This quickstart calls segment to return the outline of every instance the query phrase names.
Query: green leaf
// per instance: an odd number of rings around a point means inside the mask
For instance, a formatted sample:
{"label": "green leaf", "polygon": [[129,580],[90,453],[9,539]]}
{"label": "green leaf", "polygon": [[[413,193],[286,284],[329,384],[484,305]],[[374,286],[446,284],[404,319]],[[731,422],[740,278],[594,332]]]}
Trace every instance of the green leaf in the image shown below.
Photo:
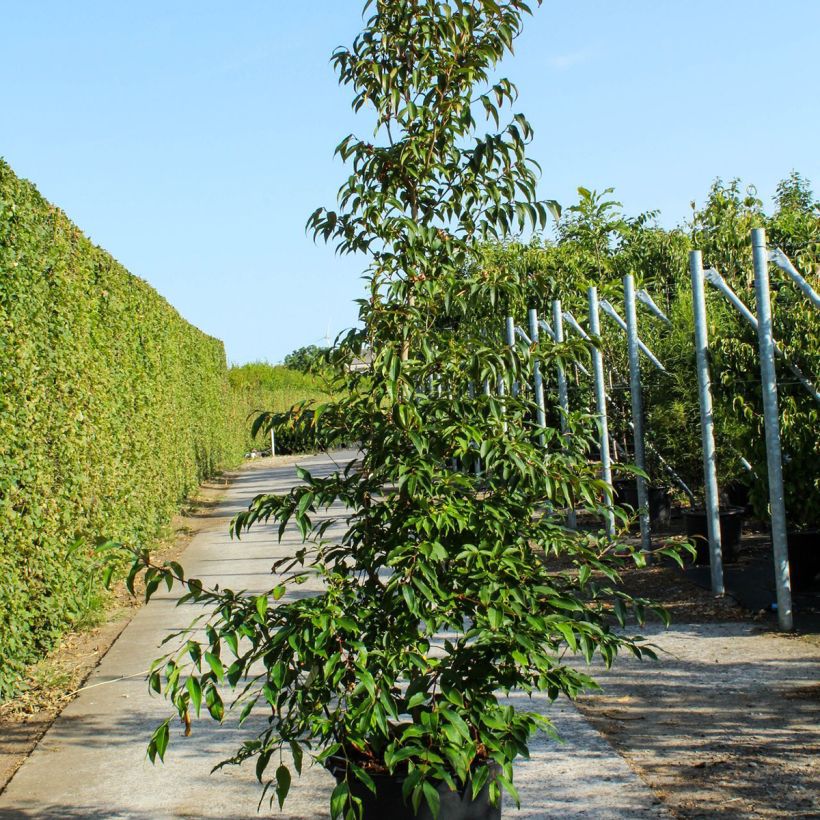
{"label": "green leaf", "polygon": [[157,756],[164,762],[164,756],[168,745],[170,733],[169,730],[169,721],[165,720],[153,733],[148,747],[148,755],[151,762],[154,763]]}
{"label": "green leaf", "polygon": [[349,786],[344,779],[336,785],[331,795],[330,804],[331,820],[335,820],[343,816],[344,810],[350,796]]}
{"label": "green leaf", "polygon": [[197,716],[199,716],[202,697],[202,692],[200,683],[197,677],[191,675],[186,682],[186,687],[190,695]]}
{"label": "green leaf", "polygon": [[217,680],[221,682],[224,678],[224,668],[220,659],[214,654],[208,651],[204,652],[204,658],[214,674]]}
{"label": "green leaf", "polygon": [[439,793],[433,785],[428,781],[424,781],[422,785],[425,799],[434,819],[438,817],[440,808],[440,797]]}
{"label": "green leaf", "polygon": [[289,744],[294,762],[294,766],[298,774],[301,775],[302,771],[303,753],[301,745],[295,741],[291,741]]}
{"label": "green leaf", "polygon": [[268,600],[266,595],[260,595],[255,598],[255,606],[259,619],[264,622],[267,614]]}
{"label": "green leaf", "polygon": [[280,810],[289,791],[291,783],[291,777],[289,769],[284,765],[280,765],[276,771],[276,792]]}

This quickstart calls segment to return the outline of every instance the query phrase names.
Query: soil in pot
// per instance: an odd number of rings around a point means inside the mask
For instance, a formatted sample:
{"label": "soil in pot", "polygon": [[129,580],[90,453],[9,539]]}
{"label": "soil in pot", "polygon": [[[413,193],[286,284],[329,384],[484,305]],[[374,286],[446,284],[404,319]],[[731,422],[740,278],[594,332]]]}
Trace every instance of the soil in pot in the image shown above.
{"label": "soil in pot", "polygon": [[[722,556],[724,562],[729,562],[734,560],[739,549],[742,532],[744,509],[735,507],[720,510],[720,525]],[[702,509],[684,510],[686,534],[693,542],[697,550],[696,564],[701,565],[709,564],[708,532],[706,511]]]}
{"label": "soil in pot", "polygon": [[[650,528],[655,531],[668,529],[671,519],[671,501],[669,487],[648,487]],[[637,483],[634,479],[617,479],[613,481],[614,495],[614,501],[616,505],[627,505],[637,510],[639,506],[638,502]]]}
{"label": "soil in pot", "polygon": [[791,531],[787,533],[790,575],[792,588],[797,591],[809,588],[813,583],[820,570],[820,530]]}
{"label": "soil in pot", "polygon": [[[418,814],[414,814],[411,805],[403,800],[402,794],[403,774],[394,775],[370,773],[376,787],[376,795],[352,775],[349,781],[350,789],[353,795],[361,799],[363,806],[363,820],[434,820],[425,799],[421,801]],[[474,800],[469,783],[462,791],[451,791],[448,785],[442,782],[436,787],[441,799],[438,820],[501,820],[501,802],[496,807],[490,804],[488,783]],[[344,757],[332,756],[326,764],[338,782],[344,779],[346,769]],[[500,766],[491,762],[493,774],[500,772]]]}

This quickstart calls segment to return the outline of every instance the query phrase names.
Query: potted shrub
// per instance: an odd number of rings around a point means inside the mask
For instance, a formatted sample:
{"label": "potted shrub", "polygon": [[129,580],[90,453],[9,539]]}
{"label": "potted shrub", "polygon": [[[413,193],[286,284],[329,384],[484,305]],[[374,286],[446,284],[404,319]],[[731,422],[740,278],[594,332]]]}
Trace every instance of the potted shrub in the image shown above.
{"label": "potted shrub", "polygon": [[[515,98],[514,86],[502,79],[481,90],[519,31],[527,6],[518,0],[434,4],[380,0],[351,50],[339,49],[333,59],[342,83],[354,88],[354,108],[373,107],[380,145],[349,136],[337,148],[354,172],[340,192],[340,211],[317,210],[308,224],[315,234],[335,242],[339,251],[370,253],[369,298],[360,301],[361,327],[344,336],[326,358],[336,372],[335,399],[302,416],[322,443],[360,441],[360,457],[324,478],[300,469],[301,483],[285,494],[262,494],[231,525],[237,536],[263,520],[299,527],[305,545],[274,568],[288,576],[262,595],[207,588],[176,564],[156,567],[146,553],[136,552],[128,582],[143,573],[149,598],[162,582],[183,584],[183,600],[210,607],[201,639],[189,636],[179,652],[156,664],[149,685],[168,696],[186,722],[203,708],[216,720],[225,720],[224,692],[232,690],[232,709],[241,723],[253,713],[267,716],[265,729],[252,734],[229,762],[255,761],[256,775],[282,804],[306,754],[337,776],[330,807],[332,817],[498,817],[502,789],[516,799],[512,765],[534,731],[551,729],[547,715],[512,709],[500,695],[513,690],[571,697],[594,683],[568,660],[578,654],[584,666],[597,653],[610,664],[620,650],[652,655],[642,640],[619,629],[631,609],[640,620],[647,605],[617,589],[619,567],[645,559],[623,543],[614,550],[601,533],[568,531],[554,511],[571,499],[600,517],[606,488],[583,452],[593,419],[572,421],[586,428],[566,439],[555,428],[537,429],[528,392],[513,396],[512,383],[528,381],[533,358],[567,354],[564,349],[503,345],[500,318],[486,312],[502,298],[518,298],[526,283],[476,266],[482,239],[505,237],[516,225],[544,225],[550,205],[536,199],[534,170],[524,155],[531,128],[520,114],[501,130],[471,141],[476,106],[497,124],[500,107]],[[322,577],[323,593],[292,598],[287,591],[309,572]],[[170,736],[168,720],[156,730],[149,747],[150,759],[163,758]],[[332,519],[315,513],[339,508],[345,534],[331,543],[323,537]],[[368,348],[367,368],[349,367]]]}

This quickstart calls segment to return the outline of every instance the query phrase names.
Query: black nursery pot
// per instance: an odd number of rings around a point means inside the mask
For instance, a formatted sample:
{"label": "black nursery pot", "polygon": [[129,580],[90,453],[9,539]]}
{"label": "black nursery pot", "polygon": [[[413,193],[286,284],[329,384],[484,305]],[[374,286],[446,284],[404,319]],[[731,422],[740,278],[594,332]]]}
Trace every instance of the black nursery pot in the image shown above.
{"label": "black nursery pot", "polygon": [[[671,501],[669,487],[659,487],[649,486],[648,490],[650,529],[655,530],[660,530],[668,528],[671,518]],[[617,479],[613,481],[614,495],[614,504],[619,505],[628,505],[637,511],[639,507],[637,489],[637,483],[635,479]]]}
{"label": "black nursery pot", "polygon": [[[371,774],[376,788],[375,795],[352,774],[349,780],[351,793],[362,800],[363,810],[363,820],[434,820],[426,801],[422,798],[418,814],[414,814],[410,801],[406,805],[401,794],[404,775]],[[461,791],[451,791],[446,783],[442,782],[437,787],[440,797],[438,820],[501,820],[501,800],[496,807],[489,802],[489,781],[473,801],[470,783]],[[326,765],[338,782],[344,779],[346,768],[344,757],[331,756]],[[491,780],[500,770],[500,766],[491,762]]]}
{"label": "black nursery pot", "polygon": [[734,507],[738,507],[747,512],[751,509],[750,496],[750,486],[740,481],[732,481],[725,487],[726,496],[729,504]]}
{"label": "black nursery pot", "polygon": [[[722,555],[724,561],[732,561],[736,557],[740,544],[744,514],[744,510],[740,508],[730,508],[719,511]],[[701,565],[709,564],[708,528],[706,511],[702,509],[684,510],[685,525],[687,536],[694,541],[697,551],[696,564]]]}
{"label": "black nursery pot", "polygon": [[820,571],[820,530],[791,531],[787,533],[790,576],[792,588],[797,591],[809,588]]}

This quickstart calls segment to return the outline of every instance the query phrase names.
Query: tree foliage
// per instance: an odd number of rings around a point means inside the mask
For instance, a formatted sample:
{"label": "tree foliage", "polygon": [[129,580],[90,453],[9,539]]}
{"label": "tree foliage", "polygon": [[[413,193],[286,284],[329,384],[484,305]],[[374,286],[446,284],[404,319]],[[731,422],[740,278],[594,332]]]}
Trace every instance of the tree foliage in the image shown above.
{"label": "tree foliage", "polygon": [[286,355],[283,361],[285,367],[304,373],[308,373],[312,369],[321,365],[322,359],[328,348],[315,345],[307,345],[299,348]]}
{"label": "tree foliage", "polygon": [[[504,240],[521,227],[542,227],[555,204],[536,198],[536,169],[525,155],[532,131],[521,113],[501,122],[516,93],[512,82],[494,77],[498,62],[511,51],[529,8],[522,0],[379,0],[365,4],[371,15],[351,48],[335,51],[333,62],[342,84],[352,89],[354,111],[367,108],[375,114],[374,138],[344,137],[337,150],[353,171],[340,190],[338,210],[319,208],[308,222],[313,235],[334,243],[339,253],[368,253],[368,297],[360,301],[361,328],[348,332],[329,354],[340,398],[317,406],[312,420],[327,441],[361,441],[360,458],[326,477],[299,470],[301,483],[286,494],[262,494],[232,524],[236,536],[265,521],[298,527],[305,545],[275,565],[287,578],[262,595],[207,589],[177,566],[157,567],[138,552],[132,573],[145,571],[149,595],[163,580],[185,584],[185,598],[211,607],[203,641],[190,636],[181,654],[157,666],[150,683],[171,698],[182,716],[204,704],[214,719],[224,718],[220,684],[227,679],[242,720],[256,710],[267,716],[267,726],[243,745],[231,762],[255,759],[258,778],[283,801],[292,781],[285,749],[299,772],[305,751],[324,763],[332,754],[345,759],[345,773],[331,797],[331,816],[354,818],[361,804],[350,788],[354,779],[371,787],[373,772],[401,773],[407,800],[438,810],[437,784],[516,795],[512,765],[534,731],[550,728],[545,715],[512,709],[498,694],[513,690],[571,697],[594,683],[571,659],[613,661],[619,650],[652,654],[642,641],[616,628],[631,609],[642,619],[646,605],[617,590],[621,566],[644,559],[622,543],[616,551],[597,531],[572,532],[563,525],[567,504],[600,517],[607,491],[585,453],[596,426],[588,415],[573,416],[567,437],[556,423],[537,430],[533,397],[525,390],[536,355],[548,365],[577,356],[578,345],[505,345],[500,333],[499,306],[523,300],[528,281],[484,264],[487,240]],[[307,572],[321,576],[325,590],[313,598],[288,594]],[[148,753],[162,758],[168,739],[167,722],[154,737]],[[340,540],[323,537],[335,516],[345,527]],[[366,369],[350,368],[366,348],[370,353]],[[497,776],[490,776],[489,760],[501,766]],[[480,118],[489,123],[489,133],[479,133]]]}

